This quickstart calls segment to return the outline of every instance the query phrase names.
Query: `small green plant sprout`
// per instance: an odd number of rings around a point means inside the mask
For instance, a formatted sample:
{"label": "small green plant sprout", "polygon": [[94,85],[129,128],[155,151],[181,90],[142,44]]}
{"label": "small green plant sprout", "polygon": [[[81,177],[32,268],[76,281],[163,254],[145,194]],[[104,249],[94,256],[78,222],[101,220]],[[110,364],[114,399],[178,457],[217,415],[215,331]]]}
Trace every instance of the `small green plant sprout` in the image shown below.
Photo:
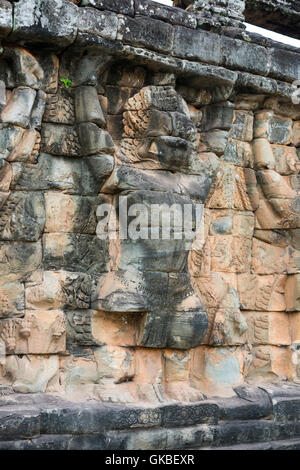
{"label": "small green plant sprout", "polygon": [[72,81],[67,78],[60,78],[60,82],[62,82],[65,86],[67,89],[72,86]]}

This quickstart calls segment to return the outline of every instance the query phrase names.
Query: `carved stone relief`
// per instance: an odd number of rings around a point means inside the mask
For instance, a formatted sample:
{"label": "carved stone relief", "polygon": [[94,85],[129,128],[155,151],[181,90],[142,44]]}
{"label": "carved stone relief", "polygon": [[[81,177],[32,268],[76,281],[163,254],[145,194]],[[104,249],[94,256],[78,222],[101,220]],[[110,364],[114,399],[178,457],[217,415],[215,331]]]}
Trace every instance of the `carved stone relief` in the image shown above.
{"label": "carved stone relief", "polygon": [[[72,60],[73,49],[66,50],[61,56],[5,46],[0,61],[0,345],[5,354],[0,354],[0,383],[19,393],[56,392],[77,400],[84,398],[121,403],[180,401],[198,401],[210,395],[231,396],[236,385],[284,379],[298,381],[300,372],[295,360],[300,331],[299,324],[299,119],[284,111],[290,106],[270,104],[269,96],[214,83],[207,86],[185,83],[173,73],[139,65],[129,58],[118,61],[93,49],[82,51]],[[172,223],[172,234],[181,235],[167,240],[147,238],[120,238],[120,212],[115,229],[115,237],[99,238],[97,228],[101,219],[96,209],[106,202],[117,214],[121,197],[126,197],[128,206],[135,204],[177,206]],[[180,224],[179,213],[186,204],[195,210],[197,203],[205,206],[201,223],[189,238]],[[61,79],[69,76],[72,84],[67,88]],[[161,232],[162,219],[155,226]],[[152,232],[149,222],[145,232]]]}

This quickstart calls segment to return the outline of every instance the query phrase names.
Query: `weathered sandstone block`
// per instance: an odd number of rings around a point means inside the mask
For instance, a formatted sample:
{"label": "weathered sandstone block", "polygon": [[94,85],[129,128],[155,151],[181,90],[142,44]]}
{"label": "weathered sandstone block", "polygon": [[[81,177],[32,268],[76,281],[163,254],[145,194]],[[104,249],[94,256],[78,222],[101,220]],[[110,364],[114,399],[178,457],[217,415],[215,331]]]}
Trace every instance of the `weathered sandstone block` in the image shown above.
{"label": "weathered sandstone block", "polygon": [[251,142],[253,138],[253,124],[254,120],[252,112],[239,111],[235,111],[233,118],[232,128],[230,133],[233,138],[243,141],[247,142]]}
{"label": "weathered sandstone block", "polygon": [[[227,308],[219,308],[214,315],[214,322],[209,341],[208,340],[209,345],[216,346],[234,346],[246,344],[246,334],[248,327],[244,315],[240,311],[237,301],[233,309],[230,304]],[[226,302],[230,303],[229,297],[232,296],[236,298],[236,294],[233,289],[231,289],[222,304],[226,305]]]}
{"label": "weathered sandstone block", "polygon": [[261,76],[266,76],[269,71],[268,54],[267,50],[259,45],[250,44],[244,41],[234,40],[233,38],[225,37],[221,43],[222,45],[223,63],[230,68],[235,68],[237,67],[241,70],[258,74]]}
{"label": "weathered sandstone block", "polygon": [[147,72],[145,68],[141,67],[129,62],[129,63],[116,64],[107,71],[107,82],[113,86],[132,88],[139,89],[143,87],[145,83]]}
{"label": "weathered sandstone block", "polygon": [[68,348],[72,348],[72,349],[77,351],[83,347],[97,346],[101,346],[107,343],[99,339],[99,335],[96,337],[93,332],[93,320],[95,312],[90,310],[84,309],[86,310],[71,310],[66,313],[66,322],[67,344]]}
{"label": "weathered sandstone block", "polygon": [[260,197],[260,207],[256,214],[258,223],[259,224],[258,228],[266,229],[281,228],[297,228],[299,224],[299,212],[298,207],[299,196],[297,192],[297,182],[295,190],[292,185],[293,181],[292,177],[283,176],[272,170],[262,170],[257,172],[257,181],[260,186],[263,197]]}
{"label": "weathered sandstone block", "polygon": [[54,308],[59,309],[88,309],[90,305],[91,291],[91,279],[87,274],[75,273],[61,271],[57,272],[51,271],[40,271],[31,276],[26,282],[25,289],[26,305],[31,310],[50,310]]}
{"label": "weathered sandstone block", "polygon": [[94,123],[80,123],[78,128],[79,137],[81,145],[81,153],[84,155],[93,155],[99,153],[109,154],[114,152],[114,144],[111,137],[108,132],[101,129]]}
{"label": "weathered sandstone block", "polygon": [[[41,148],[43,152],[51,154],[60,156],[64,156],[75,157],[80,155],[80,147],[78,135],[76,129],[73,127],[69,127],[61,125],[49,124],[45,124],[42,129],[42,135],[41,133],[42,141]],[[98,153],[96,151],[91,153]]]}
{"label": "weathered sandstone block", "polygon": [[[228,209],[216,210],[214,209],[209,211],[209,235],[226,235],[243,236],[247,238],[252,238],[254,229],[254,217],[252,212],[245,212],[235,211]],[[205,218],[207,221],[207,217],[205,213]]]}
{"label": "weathered sandstone block", "polygon": [[19,143],[10,154],[7,160],[11,162],[17,162],[36,163],[39,152],[41,139],[40,135],[37,131],[33,130],[27,130],[23,131],[23,135]]}
{"label": "weathered sandstone block", "polygon": [[254,238],[253,240],[252,263],[252,267],[255,273],[260,274],[279,274],[286,273],[288,269],[290,258],[289,251],[286,247],[273,246],[267,243],[261,241]]}
{"label": "weathered sandstone block", "polygon": [[110,85],[106,87],[107,105],[107,115],[119,115],[123,113],[125,109],[127,101],[137,93],[138,89],[130,87],[122,86],[112,86]]}
{"label": "weathered sandstone block", "polygon": [[[205,146],[205,150],[211,151],[217,154],[218,156],[224,154],[225,148],[226,148],[229,134],[228,131],[216,130],[214,130],[209,132],[201,134],[201,143],[206,145]],[[230,155],[234,153],[235,149],[231,150],[232,144],[229,151],[228,149],[228,154],[231,154]]]}
{"label": "weathered sandstone block", "polygon": [[6,280],[4,276],[4,280],[2,277],[0,288],[0,319],[11,317],[16,317],[23,316],[25,307],[24,285],[19,282],[11,282],[8,276]]}
{"label": "weathered sandstone block", "polygon": [[[138,331],[138,325],[139,317],[129,314],[115,314],[111,312],[108,313],[99,311],[94,311],[92,315],[91,324],[92,335],[99,343],[112,345],[113,346],[136,346],[136,339]],[[145,352],[141,359],[141,368],[142,366],[142,358],[148,362],[147,353]]]}
{"label": "weathered sandstone block", "polygon": [[25,87],[20,87],[13,90],[13,91],[9,100],[6,106],[1,113],[1,122],[19,126],[25,128],[29,127],[31,113],[34,103],[36,95],[36,91],[31,88]]}
{"label": "weathered sandstone block", "polygon": [[36,55],[32,55],[29,51],[21,47],[17,46],[18,47],[5,47],[3,54],[3,61],[1,69],[1,77],[8,88],[13,88],[21,86],[34,88],[35,89],[39,89],[48,84],[48,80],[45,76],[44,71],[39,62],[41,58],[37,58]]}
{"label": "weathered sandstone block", "polygon": [[24,318],[15,320],[10,319],[1,321],[0,326],[0,336],[6,347],[7,354],[15,354],[19,355],[28,354],[55,354],[65,352],[66,335],[65,334],[65,320],[63,312],[57,311],[39,311],[33,312],[27,311]]}
{"label": "weathered sandstone block", "polygon": [[43,118],[43,122],[51,123],[64,124],[68,124],[72,125],[75,124],[75,118],[74,97],[72,91],[66,90],[60,87],[56,95],[52,94],[47,95],[45,111]]}
{"label": "weathered sandstone block", "polygon": [[58,81],[59,64],[59,60],[57,56],[53,53],[48,54],[45,57],[43,53],[39,54],[38,51],[35,55],[39,63],[44,76],[43,77],[40,82],[45,93],[53,94],[57,92],[59,84]]}
{"label": "weathered sandstone block", "polygon": [[8,376],[8,383],[11,383],[14,391],[18,393],[39,393],[48,391],[50,392],[57,391],[59,387],[58,379],[59,367],[59,363],[58,356],[52,355],[54,356],[29,355],[19,356],[12,355],[7,357],[5,366],[6,376]]}
{"label": "weathered sandstone block", "polygon": [[225,209],[252,210],[252,203],[247,190],[249,175],[255,177],[254,171],[248,168],[244,169],[230,164],[223,164],[217,173],[216,178],[212,186],[206,205],[208,208],[215,209]]}
{"label": "weathered sandstone block", "polygon": [[212,253],[211,262],[211,267],[213,271],[232,272],[240,273],[249,271],[251,262],[251,239],[244,237],[228,236],[210,236],[210,244]]}
{"label": "weathered sandstone block", "polygon": [[12,187],[18,190],[23,190],[27,191],[34,190],[59,190],[69,194],[78,194],[95,196],[99,191],[105,179],[112,172],[114,165],[114,158],[110,155],[97,155],[84,159],[73,160],[68,157],[53,156],[45,154],[40,154],[37,165],[25,165],[21,163],[12,164],[13,178]]}
{"label": "weathered sandstone block", "polygon": [[83,0],[82,2],[83,6],[87,6],[88,5],[93,6],[99,9],[100,10],[108,10],[127,15],[133,16],[134,12],[134,1],[132,0],[122,0],[122,2],[120,2],[116,0]]}
{"label": "weathered sandstone block", "polygon": [[194,383],[196,388],[205,394],[217,396],[233,396],[233,388],[241,384],[243,379],[242,375],[244,364],[244,354],[238,347],[224,348],[201,347],[196,349],[193,353],[191,372],[192,383]]}
{"label": "weathered sandstone block", "polygon": [[203,396],[200,390],[193,387],[189,380],[190,363],[191,359],[191,353],[187,351],[165,351],[163,356],[166,381],[165,388],[166,397],[172,400],[187,402],[195,402],[201,400]]}
{"label": "weathered sandstone block", "polygon": [[96,198],[88,197],[83,197],[67,195],[55,192],[47,192],[45,195],[45,210],[46,214],[45,233],[60,233],[58,232],[71,233],[94,234],[96,230],[96,208],[100,201]]}
{"label": "weathered sandstone block", "polygon": [[179,9],[175,9],[163,4],[158,4],[154,1],[145,2],[138,0],[135,4],[136,14],[148,16],[166,21],[172,24],[177,24],[191,28],[196,28],[197,24],[196,18],[190,13],[186,11]]}
{"label": "weathered sandstone block", "polygon": [[[19,37],[32,43],[41,41],[37,32],[47,36],[47,40],[59,48],[65,47],[75,40],[77,29],[77,7],[72,3],[62,0],[56,0],[50,4],[46,0],[42,0],[37,6],[29,0],[22,0],[15,5],[14,16],[14,37]],[[43,24],[40,23],[40,17],[43,17]],[[26,15],[23,14],[26,10]]]}
{"label": "weathered sandstone block", "polygon": [[0,131],[1,155],[9,161],[15,161],[24,162],[35,163],[39,152],[40,136],[35,130],[25,130],[20,127],[14,126],[10,126],[6,127],[2,127]]}
{"label": "weathered sandstone block", "polygon": [[0,214],[0,240],[38,241],[41,236],[45,226],[45,206],[43,194],[36,192],[28,193],[16,192],[12,192],[2,206]]}
{"label": "weathered sandstone block", "polygon": [[291,344],[291,337],[289,316],[284,312],[248,312],[244,313],[248,326],[247,338],[249,342],[254,345],[260,344],[270,344],[275,346],[282,345],[287,346]]}
{"label": "weathered sandstone block", "polygon": [[38,242],[32,242],[14,241],[9,243],[5,242],[0,242],[0,276],[9,275],[13,280],[24,279],[26,275],[36,270],[39,266],[42,260],[42,249],[40,241]]}
{"label": "weathered sandstone block", "polygon": [[207,132],[215,129],[226,130],[230,130],[232,126],[234,115],[234,109],[230,103],[225,103],[228,105],[211,105],[204,108],[203,120],[202,122],[203,130]]}
{"label": "weathered sandstone block", "polygon": [[288,275],[285,290],[285,296],[286,300],[287,310],[289,312],[299,311],[300,309],[300,274],[297,274],[293,275]]}
{"label": "weathered sandstone block", "polygon": [[[3,192],[8,192],[10,188],[10,186],[12,179],[12,167],[6,161],[2,160],[0,160],[0,191]],[[2,208],[3,206],[4,200],[2,200],[1,205]],[[7,199],[6,197],[5,200]]]}
{"label": "weathered sandstone block", "polygon": [[20,143],[22,138],[24,134],[24,130],[20,127],[14,126],[5,126],[2,124],[0,128],[0,149],[1,158],[8,158],[10,154],[14,151],[16,146]]}
{"label": "weathered sandstone block", "polygon": [[105,125],[105,119],[100,104],[96,88],[94,87],[88,87],[86,86],[77,88],[75,94],[75,99],[76,119],[78,123],[85,122],[91,122],[97,124],[101,126]]}
{"label": "weathered sandstone block", "polygon": [[60,360],[60,381],[67,395],[74,399],[84,396],[91,399],[95,399],[95,385],[100,381],[100,375],[94,357],[79,357],[70,356],[64,357]]}
{"label": "weathered sandstone block", "polygon": [[250,143],[230,138],[229,138],[224,151],[224,159],[226,162],[233,163],[238,166],[247,167],[253,168],[253,159],[254,161],[253,151]]}
{"label": "weathered sandstone block", "polygon": [[273,312],[286,310],[286,304],[284,296],[285,283],[287,279],[285,275],[258,275],[246,273],[238,275],[238,288],[242,310],[255,310]]}
{"label": "weathered sandstone block", "polygon": [[247,373],[247,379],[250,383],[275,382],[281,380],[285,380],[292,377],[293,373],[293,367],[291,359],[291,349],[274,346],[258,346],[253,348],[252,353],[252,358]]}
{"label": "weathered sandstone block", "polygon": [[300,145],[300,123],[299,121],[295,121],[293,127],[293,144],[297,147],[299,147]]}
{"label": "weathered sandstone block", "polygon": [[140,326],[140,334],[137,340],[137,344],[142,347],[157,348],[189,349],[200,345],[207,330],[207,315],[203,312],[183,312],[174,314],[167,312],[161,312],[146,314]]}
{"label": "weathered sandstone block", "polygon": [[255,116],[254,131],[254,136],[257,138],[264,137],[268,138],[269,142],[277,144],[287,145],[291,143],[292,135],[292,120],[276,115],[271,111],[257,112]]}
{"label": "weathered sandstone block", "polygon": [[135,19],[125,16],[124,15],[119,23],[117,38],[118,39],[126,43],[133,44],[136,46],[146,46],[150,40],[152,49],[165,53],[170,51],[172,47],[174,31],[172,27],[166,23],[159,20],[155,20],[148,18],[143,18]]}
{"label": "weathered sandstone block", "polygon": [[161,402],[166,400],[163,388],[163,352],[159,349],[146,349],[138,348],[135,353],[136,381],[136,385],[138,392],[138,396],[141,401]]}
{"label": "weathered sandstone block", "polygon": [[78,18],[78,24],[77,22],[78,29],[81,33],[99,35],[102,37],[110,39],[116,39],[118,28],[118,19],[117,15],[112,12],[104,12],[98,11],[93,8],[82,8],[79,13]]}
{"label": "weathered sandstone block", "polygon": [[[290,328],[291,338],[292,344],[299,345],[300,337],[300,316],[299,312],[294,312],[296,313],[289,313]],[[298,362],[297,365],[299,366]]]}
{"label": "weathered sandstone block", "polygon": [[137,398],[134,392],[131,382],[135,374],[135,365],[134,356],[131,351],[123,348],[107,346],[95,349],[94,354],[88,356],[84,358],[72,356],[62,359],[62,366],[61,381],[67,393],[72,399],[80,399],[82,395],[105,402],[120,403],[134,403]]}
{"label": "weathered sandstone block", "polygon": [[46,270],[58,270],[63,268],[68,271],[77,272],[85,272],[99,274],[107,271],[108,254],[106,242],[92,235],[65,233],[52,233],[43,235],[44,252],[43,265]]}
{"label": "weathered sandstone block", "polygon": [[92,308],[110,312],[134,312],[159,311],[164,308],[167,296],[168,288],[168,274],[161,272],[146,272],[142,273],[137,271],[128,270],[126,271],[113,271],[102,277],[92,298]]}
{"label": "weathered sandstone block", "polygon": [[299,158],[297,155],[296,149],[294,147],[288,146],[276,145],[272,145],[273,154],[276,162],[275,168],[277,172],[283,175],[289,175],[297,172],[297,169],[299,165]]}
{"label": "weathered sandstone block", "polygon": [[254,168],[258,170],[261,169],[267,169],[274,170],[276,165],[275,157],[273,153],[271,145],[267,139],[264,138],[254,139],[253,145],[254,155]]}

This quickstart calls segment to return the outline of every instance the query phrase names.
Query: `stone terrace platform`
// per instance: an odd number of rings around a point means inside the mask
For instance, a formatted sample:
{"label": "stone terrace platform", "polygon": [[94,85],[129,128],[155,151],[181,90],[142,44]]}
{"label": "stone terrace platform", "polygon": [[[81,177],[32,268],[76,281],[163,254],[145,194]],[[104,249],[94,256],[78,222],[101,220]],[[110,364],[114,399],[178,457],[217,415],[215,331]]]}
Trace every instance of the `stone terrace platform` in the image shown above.
{"label": "stone terrace platform", "polygon": [[276,385],[268,385],[257,388],[245,387],[236,388],[236,397],[226,399],[206,400],[192,404],[166,404],[151,407],[104,404],[95,402],[73,403],[52,395],[38,394],[31,395],[5,394],[0,397],[0,450],[112,450],[223,449],[257,449],[264,450],[295,449],[300,450],[300,386],[283,383]]}

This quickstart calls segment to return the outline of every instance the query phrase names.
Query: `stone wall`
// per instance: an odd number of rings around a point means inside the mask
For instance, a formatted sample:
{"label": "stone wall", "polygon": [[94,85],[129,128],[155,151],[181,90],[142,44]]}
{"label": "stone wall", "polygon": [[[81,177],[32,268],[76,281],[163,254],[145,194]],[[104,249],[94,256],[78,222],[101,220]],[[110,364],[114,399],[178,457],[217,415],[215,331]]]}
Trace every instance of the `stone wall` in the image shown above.
{"label": "stone wall", "polygon": [[198,21],[198,25],[207,26],[216,28],[223,27],[245,28],[243,22],[246,18],[246,22],[295,38],[299,38],[300,1],[296,0],[174,0],[174,5],[178,7],[186,9],[191,12],[195,13]]}
{"label": "stone wall", "polygon": [[297,0],[261,0],[257,1],[251,0],[246,0],[246,8],[245,15],[247,20],[251,23],[255,24],[288,36],[294,37],[299,39],[300,2]]}
{"label": "stone wall", "polygon": [[[244,32],[237,14],[235,27],[203,23],[197,10],[168,7],[144,0],[85,0],[81,2],[20,0],[16,2],[0,1],[0,34],[3,39],[0,60],[0,346],[0,393],[50,393],[75,401],[157,404],[171,402],[196,402],[206,397],[235,397],[236,387],[286,381],[298,383],[300,378],[299,231],[300,105],[295,103],[295,80],[300,80],[300,55],[295,49]],[[96,208],[105,203],[117,209],[122,195],[130,204],[206,205],[201,225],[190,241],[175,220],[172,230],[181,236],[169,241],[160,240],[101,239],[96,229],[102,218]]]}

